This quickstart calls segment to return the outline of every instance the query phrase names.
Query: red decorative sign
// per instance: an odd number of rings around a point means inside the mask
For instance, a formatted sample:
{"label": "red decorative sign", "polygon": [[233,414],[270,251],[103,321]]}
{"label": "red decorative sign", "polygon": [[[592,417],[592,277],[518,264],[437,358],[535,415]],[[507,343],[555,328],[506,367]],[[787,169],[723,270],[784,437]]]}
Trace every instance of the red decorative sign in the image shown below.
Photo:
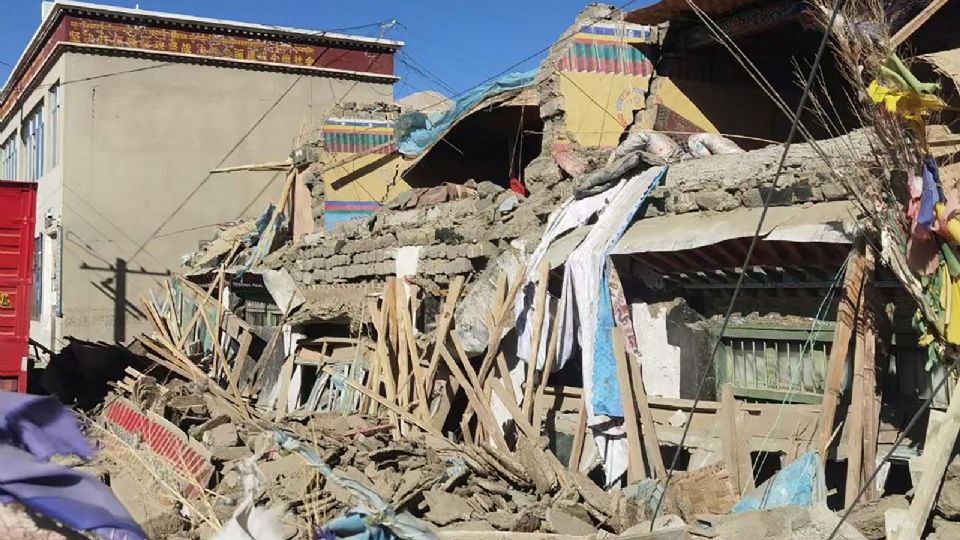
{"label": "red decorative sign", "polygon": [[97,18],[66,15],[46,38],[42,50],[33,56],[27,68],[16,80],[13,87],[0,106],[0,119],[3,119],[46,61],[52,57],[56,46],[62,45],[106,47],[163,54],[183,55],[237,62],[252,62],[282,66],[329,69],[375,76],[393,76],[393,51],[349,44],[321,45],[284,40],[247,37],[225,32],[175,29],[162,26],[162,20],[149,25],[103,20]]}

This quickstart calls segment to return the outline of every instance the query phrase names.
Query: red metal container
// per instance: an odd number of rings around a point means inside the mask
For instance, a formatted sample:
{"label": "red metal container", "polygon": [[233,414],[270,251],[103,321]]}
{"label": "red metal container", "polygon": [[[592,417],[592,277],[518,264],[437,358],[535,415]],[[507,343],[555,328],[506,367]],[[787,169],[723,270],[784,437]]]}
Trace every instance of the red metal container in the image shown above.
{"label": "red metal container", "polygon": [[27,361],[31,314],[36,190],[36,183],[0,181],[0,390],[25,392],[27,381]]}

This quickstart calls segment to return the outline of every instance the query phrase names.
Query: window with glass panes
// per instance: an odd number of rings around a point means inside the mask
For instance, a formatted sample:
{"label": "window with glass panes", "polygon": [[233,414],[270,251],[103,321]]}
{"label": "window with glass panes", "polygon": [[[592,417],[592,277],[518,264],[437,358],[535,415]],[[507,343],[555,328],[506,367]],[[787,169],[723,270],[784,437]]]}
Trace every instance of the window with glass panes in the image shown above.
{"label": "window with glass panes", "polygon": [[43,106],[39,105],[26,118],[21,129],[21,136],[23,143],[25,156],[24,179],[30,181],[37,180],[43,175],[43,154],[44,150],[43,129],[44,125],[43,110]]}

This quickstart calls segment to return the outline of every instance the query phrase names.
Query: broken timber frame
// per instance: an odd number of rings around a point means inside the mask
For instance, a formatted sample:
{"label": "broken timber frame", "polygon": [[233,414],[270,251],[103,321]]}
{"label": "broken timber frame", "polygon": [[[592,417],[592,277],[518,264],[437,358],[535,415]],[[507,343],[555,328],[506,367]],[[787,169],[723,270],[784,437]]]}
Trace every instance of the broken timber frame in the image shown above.
{"label": "broken timber frame", "polygon": [[828,364],[820,417],[816,448],[825,460],[833,436],[837,405],[839,401],[840,389],[851,336],[857,315],[862,308],[862,295],[866,271],[866,245],[862,236],[856,242],[848,260],[843,289],[838,308],[836,325]]}

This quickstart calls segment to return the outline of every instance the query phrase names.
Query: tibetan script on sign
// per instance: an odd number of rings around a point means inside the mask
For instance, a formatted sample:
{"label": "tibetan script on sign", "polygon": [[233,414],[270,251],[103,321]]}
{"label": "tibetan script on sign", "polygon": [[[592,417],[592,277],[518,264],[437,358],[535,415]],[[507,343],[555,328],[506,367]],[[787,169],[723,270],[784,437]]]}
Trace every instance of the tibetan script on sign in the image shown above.
{"label": "tibetan script on sign", "polygon": [[137,49],[161,52],[188,54],[199,56],[235,60],[245,60],[281,64],[313,66],[317,56],[314,46],[270,41],[211,33],[184,31],[136,25],[79,19],[69,19],[67,29],[67,40],[72,43]]}

